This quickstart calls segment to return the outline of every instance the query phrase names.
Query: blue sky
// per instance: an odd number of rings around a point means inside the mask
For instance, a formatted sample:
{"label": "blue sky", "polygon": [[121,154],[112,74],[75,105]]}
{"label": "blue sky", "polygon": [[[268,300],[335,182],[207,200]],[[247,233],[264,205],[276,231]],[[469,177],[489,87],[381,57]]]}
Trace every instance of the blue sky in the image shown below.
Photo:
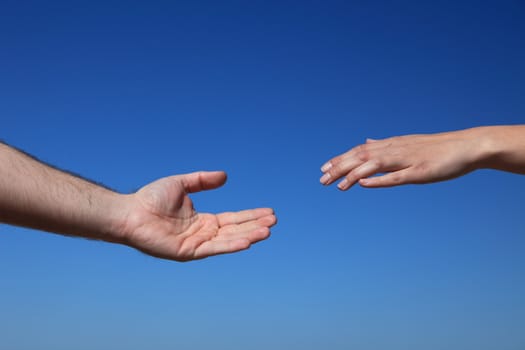
{"label": "blue sky", "polygon": [[354,189],[345,193],[319,185],[320,167],[327,159],[363,142],[365,138],[454,130],[478,125],[523,123],[525,119],[525,3],[521,1],[359,1],[52,1],[3,1],[0,6],[0,138],[50,163],[78,173],[123,192],[130,192],[159,177],[198,170],[226,170],[230,176],[225,188],[193,196],[197,210],[217,212],[264,206],[274,207],[280,220],[270,239],[245,252],[184,264],[153,259],[126,247],[59,236],[1,225],[0,231],[0,347],[8,349],[180,348],[187,349],[408,349],[516,350],[525,348],[525,226],[523,220],[525,177],[486,170],[446,183],[385,189]]}

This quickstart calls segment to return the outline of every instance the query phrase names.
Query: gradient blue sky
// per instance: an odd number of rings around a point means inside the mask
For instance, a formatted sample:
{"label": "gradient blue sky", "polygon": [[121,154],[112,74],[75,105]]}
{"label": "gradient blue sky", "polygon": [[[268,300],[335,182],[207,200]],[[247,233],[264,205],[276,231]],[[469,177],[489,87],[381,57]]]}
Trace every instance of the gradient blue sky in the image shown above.
{"label": "gradient blue sky", "polygon": [[448,183],[374,190],[357,188],[345,193],[318,184],[321,163],[370,137],[379,138],[403,134],[434,132],[480,125],[524,123],[525,115],[525,2],[517,1],[23,1],[3,0],[0,4],[0,138],[48,162],[73,171],[127,193],[158,177],[198,170],[224,169],[230,176],[225,188],[193,196],[197,210],[216,212],[263,206],[274,207],[280,220],[270,239],[245,252],[184,264],[154,259],[122,246],[69,238],[7,226],[0,226],[0,349],[216,349],[505,350],[525,350],[525,228],[524,217],[525,177],[493,171],[481,171]]}

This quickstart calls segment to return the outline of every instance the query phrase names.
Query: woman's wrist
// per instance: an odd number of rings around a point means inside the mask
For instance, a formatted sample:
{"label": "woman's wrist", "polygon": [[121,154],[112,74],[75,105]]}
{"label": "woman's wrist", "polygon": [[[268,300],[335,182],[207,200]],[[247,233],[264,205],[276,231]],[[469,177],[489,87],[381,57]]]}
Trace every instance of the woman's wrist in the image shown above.
{"label": "woman's wrist", "polygon": [[500,146],[498,143],[498,138],[495,137],[493,127],[477,127],[464,130],[472,144],[471,151],[473,154],[472,162],[473,170],[477,169],[490,168],[494,165],[494,159],[498,156]]}
{"label": "woman's wrist", "polygon": [[466,130],[472,134],[470,136],[477,145],[476,154],[476,169],[495,169],[514,172],[522,172],[518,170],[523,169],[523,156],[525,143],[523,143],[525,126],[486,126],[484,127],[479,127]]}

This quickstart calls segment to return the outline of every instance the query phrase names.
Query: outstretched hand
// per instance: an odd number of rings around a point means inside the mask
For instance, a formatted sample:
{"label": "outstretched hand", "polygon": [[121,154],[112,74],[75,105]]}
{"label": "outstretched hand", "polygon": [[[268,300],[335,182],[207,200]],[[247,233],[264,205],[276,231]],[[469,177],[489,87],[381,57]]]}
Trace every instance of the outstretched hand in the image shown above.
{"label": "outstretched hand", "polygon": [[[477,168],[481,151],[479,139],[467,130],[425,135],[412,135],[389,138],[382,140],[367,140],[366,143],[353,148],[347,152],[332,159],[322,166],[321,170],[324,174],[319,181],[323,184],[328,186],[343,177],[342,181],[338,185],[339,189],[346,190],[358,183],[364,187],[387,187],[405,184],[417,184],[428,183],[446,180],[461,176]],[[372,177],[377,174],[381,174],[381,176]]]}
{"label": "outstretched hand", "polygon": [[197,213],[188,194],[205,190],[215,189],[223,185],[226,180],[226,174],[222,172],[197,172],[189,174],[173,176],[164,178],[147,185],[131,196],[131,204],[122,230],[127,244],[149,255],[172,260],[185,261],[205,258],[209,256],[239,251],[249,248],[251,244],[268,238],[270,234],[270,227],[276,223],[276,218],[271,208],[261,208],[235,212],[228,212],[217,214]]}

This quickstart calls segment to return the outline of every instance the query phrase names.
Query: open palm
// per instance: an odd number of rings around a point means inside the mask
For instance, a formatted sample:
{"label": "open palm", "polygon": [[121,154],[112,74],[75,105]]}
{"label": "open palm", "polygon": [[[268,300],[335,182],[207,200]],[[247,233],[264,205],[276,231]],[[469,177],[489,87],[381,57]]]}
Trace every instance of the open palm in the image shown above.
{"label": "open palm", "polygon": [[218,214],[199,213],[195,211],[189,193],[212,189],[222,186],[226,180],[226,174],[222,172],[198,172],[184,175],[173,176],[161,179],[147,185],[132,195],[131,204],[124,227],[124,234],[127,239],[127,244],[150,255],[171,260],[184,261],[199,259],[214,255],[235,252],[249,248],[251,244],[267,238],[270,234],[269,228],[276,223],[276,218],[271,208],[261,208],[235,212],[229,212]]}

